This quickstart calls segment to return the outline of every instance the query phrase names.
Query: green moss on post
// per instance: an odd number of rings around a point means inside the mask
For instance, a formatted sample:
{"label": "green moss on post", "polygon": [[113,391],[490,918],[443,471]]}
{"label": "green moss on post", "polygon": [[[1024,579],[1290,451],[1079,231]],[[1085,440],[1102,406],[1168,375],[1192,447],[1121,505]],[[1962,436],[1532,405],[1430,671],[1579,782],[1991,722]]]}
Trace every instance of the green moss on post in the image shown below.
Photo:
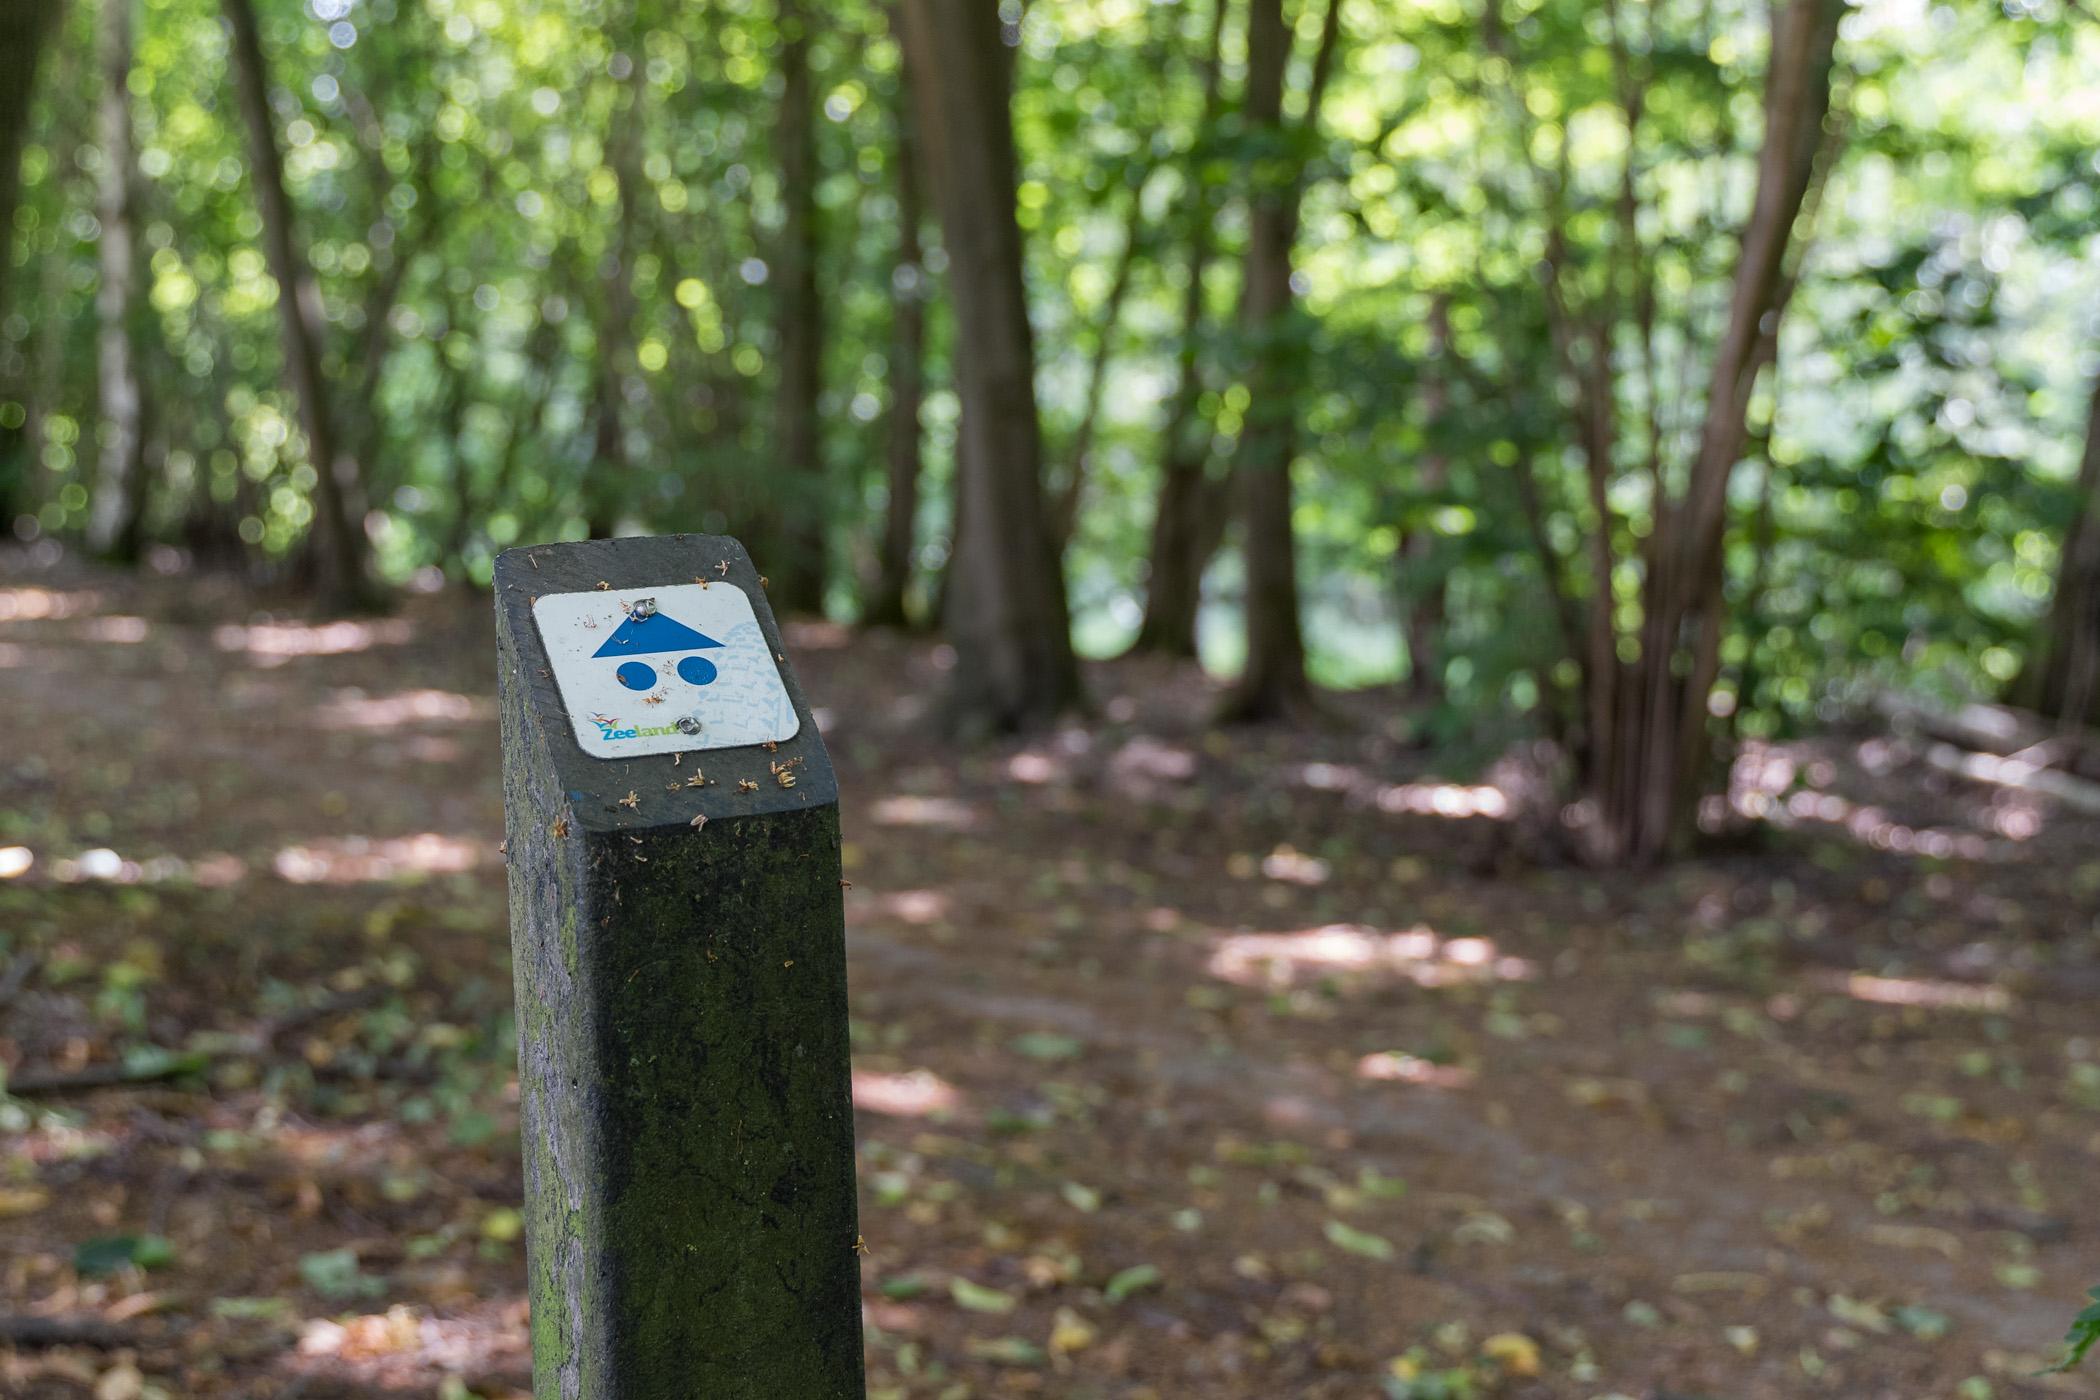
{"label": "green moss on post", "polygon": [[538,1400],[823,1400],[864,1396],[837,788],[806,700],[784,662],[781,670],[801,728],[775,748],[752,746],[613,760],[587,757],[574,738],[531,610],[536,596],[598,588],[636,593],[705,579],[746,592],[773,654],[784,652],[756,574],[739,544],[725,537],[684,536],[514,548],[497,561],[496,588],[511,916],[517,995],[535,1394]]}

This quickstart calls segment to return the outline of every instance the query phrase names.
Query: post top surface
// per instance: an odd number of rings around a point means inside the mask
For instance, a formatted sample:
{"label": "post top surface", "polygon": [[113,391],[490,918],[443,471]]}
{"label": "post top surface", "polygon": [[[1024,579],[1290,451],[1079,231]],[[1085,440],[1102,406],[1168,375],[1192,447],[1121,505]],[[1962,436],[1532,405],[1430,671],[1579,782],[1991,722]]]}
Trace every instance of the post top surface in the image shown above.
{"label": "post top surface", "polygon": [[577,820],[590,830],[635,830],[826,805],[836,800],[836,784],[807,700],[790,666],[757,572],[740,543],[727,536],[679,535],[524,546],[504,551],[494,567],[504,683],[524,685],[533,726]]}

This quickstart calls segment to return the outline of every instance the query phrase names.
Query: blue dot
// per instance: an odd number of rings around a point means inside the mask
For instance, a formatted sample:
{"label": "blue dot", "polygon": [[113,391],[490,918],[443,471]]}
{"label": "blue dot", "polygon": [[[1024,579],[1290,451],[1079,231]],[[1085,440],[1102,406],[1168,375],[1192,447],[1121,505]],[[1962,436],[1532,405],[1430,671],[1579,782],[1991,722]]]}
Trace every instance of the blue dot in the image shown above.
{"label": "blue dot", "polygon": [[619,666],[616,673],[620,682],[629,689],[640,691],[652,688],[657,683],[657,673],[650,665],[636,661],[629,661]]}
{"label": "blue dot", "polygon": [[704,686],[715,680],[718,675],[718,669],[711,661],[699,656],[689,656],[678,662],[677,673],[683,679],[694,686]]}

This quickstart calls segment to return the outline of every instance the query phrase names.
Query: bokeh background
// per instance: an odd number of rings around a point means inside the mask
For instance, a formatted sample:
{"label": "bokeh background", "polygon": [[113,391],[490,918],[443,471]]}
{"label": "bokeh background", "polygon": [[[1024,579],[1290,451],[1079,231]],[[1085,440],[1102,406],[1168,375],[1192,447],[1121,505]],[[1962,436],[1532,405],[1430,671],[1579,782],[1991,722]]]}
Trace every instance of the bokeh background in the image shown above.
{"label": "bokeh background", "polygon": [[2085,1013],[2100,956],[2100,17],[2085,0],[1041,0],[480,2],[469,0],[0,0],[0,1239],[0,1390],[31,1396],[517,1395],[529,1385],[486,585],[498,550],[587,534],[733,532],[758,560],[840,764],[847,826],[872,1394],[904,1396],[1989,1397],[2088,1393],[2077,1373],[2042,1375],[2093,1277],[2100,1054]]}

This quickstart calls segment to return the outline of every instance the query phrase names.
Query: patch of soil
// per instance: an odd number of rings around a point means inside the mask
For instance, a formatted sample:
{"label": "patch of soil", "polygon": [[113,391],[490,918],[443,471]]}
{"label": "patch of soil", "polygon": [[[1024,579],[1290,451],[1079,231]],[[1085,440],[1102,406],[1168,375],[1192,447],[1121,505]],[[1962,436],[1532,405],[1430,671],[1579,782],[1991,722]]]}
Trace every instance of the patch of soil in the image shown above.
{"label": "patch of soil", "polygon": [[[844,789],[871,1394],[880,1397],[1589,1397],[2008,1396],[2092,1392],[2079,1377],[2036,1377],[2100,1265],[2089,1184],[2100,1147],[2100,1049],[2086,1001],[2100,960],[2100,854],[2093,822],[1932,769],[1884,735],[1836,735],[1757,753],[1759,839],[1646,876],[1533,865],[1498,790],[1442,775],[1392,694],[1333,697],[1338,722],[1301,730],[1211,731],[1202,677],[1145,663],[1091,668],[1098,718],[1024,743],[955,749],[929,709],[947,654],[929,642],[802,624],[789,645],[822,716]],[[27,1396],[522,1396],[529,1388],[490,626],[485,599],[423,595],[389,618],[326,622],[269,612],[208,579],[130,579],[12,553],[0,571],[0,1062],[28,1096],[0,1105],[0,1283],[17,1337],[56,1321],[107,1329],[86,1344],[0,1343],[0,1393]]]}

